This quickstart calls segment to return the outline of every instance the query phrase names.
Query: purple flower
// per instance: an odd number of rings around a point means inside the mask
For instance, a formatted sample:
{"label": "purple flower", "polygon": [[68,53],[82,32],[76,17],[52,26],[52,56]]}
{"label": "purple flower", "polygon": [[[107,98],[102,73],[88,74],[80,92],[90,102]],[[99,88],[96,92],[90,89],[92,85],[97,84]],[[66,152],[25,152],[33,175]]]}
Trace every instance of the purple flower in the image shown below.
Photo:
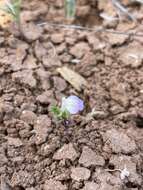
{"label": "purple flower", "polygon": [[63,98],[62,101],[61,110],[66,110],[71,114],[77,114],[78,112],[83,110],[84,108],[84,104],[83,99],[82,101],[79,97],[72,95],[66,98]]}

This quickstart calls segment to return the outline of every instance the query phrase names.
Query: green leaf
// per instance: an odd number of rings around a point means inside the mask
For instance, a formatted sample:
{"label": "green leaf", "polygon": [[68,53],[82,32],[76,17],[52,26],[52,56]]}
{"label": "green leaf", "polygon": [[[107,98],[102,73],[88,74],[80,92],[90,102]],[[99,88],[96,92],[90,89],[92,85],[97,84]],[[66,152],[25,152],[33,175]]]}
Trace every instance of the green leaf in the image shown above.
{"label": "green leaf", "polygon": [[64,110],[65,111],[61,110],[58,106],[52,106],[51,108],[51,112],[52,112],[54,116],[60,120],[64,120],[69,118],[70,114],[68,111]]}
{"label": "green leaf", "polygon": [[51,112],[56,115],[59,115],[61,112],[60,108],[56,106],[52,106],[51,108]]}
{"label": "green leaf", "polygon": [[70,113],[69,112],[65,110],[65,111],[62,112],[62,119],[68,119],[70,115]]}

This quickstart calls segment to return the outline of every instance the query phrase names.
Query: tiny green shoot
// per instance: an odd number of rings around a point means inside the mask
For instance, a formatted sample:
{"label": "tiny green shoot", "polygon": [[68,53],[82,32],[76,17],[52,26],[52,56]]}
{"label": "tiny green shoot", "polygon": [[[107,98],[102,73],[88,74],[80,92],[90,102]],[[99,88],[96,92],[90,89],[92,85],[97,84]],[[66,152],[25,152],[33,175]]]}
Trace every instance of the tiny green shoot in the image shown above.
{"label": "tiny green shoot", "polygon": [[65,0],[65,14],[67,19],[71,19],[75,17],[76,9],[76,0]]}
{"label": "tiny green shoot", "polygon": [[63,110],[57,106],[52,106],[51,109],[51,111],[55,118],[59,120],[67,120],[69,118],[70,114],[67,110]]}
{"label": "tiny green shoot", "polygon": [[17,28],[19,32],[21,37],[24,39],[25,39],[25,36],[24,36],[22,27],[20,15],[21,11],[21,8],[22,0],[6,0],[5,4],[1,9],[7,13],[12,16],[13,20],[13,26]]}
{"label": "tiny green shoot", "polygon": [[2,10],[6,12],[12,16],[14,21],[18,24],[20,23],[20,14],[21,4],[21,0],[13,0],[9,1],[7,0],[4,7],[1,7]]}

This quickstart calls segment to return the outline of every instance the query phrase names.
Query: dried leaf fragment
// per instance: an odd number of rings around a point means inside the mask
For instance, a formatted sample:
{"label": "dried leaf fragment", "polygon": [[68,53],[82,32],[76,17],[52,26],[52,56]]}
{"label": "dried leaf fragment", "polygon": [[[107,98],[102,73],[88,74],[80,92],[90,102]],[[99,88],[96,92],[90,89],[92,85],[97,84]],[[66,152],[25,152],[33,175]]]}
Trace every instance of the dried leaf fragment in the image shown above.
{"label": "dried leaf fragment", "polygon": [[88,86],[87,85],[87,81],[80,75],[74,71],[66,67],[61,67],[63,68],[59,68],[58,67],[57,72],[61,74],[62,77],[74,87],[77,91],[81,91],[83,88],[84,87]]}

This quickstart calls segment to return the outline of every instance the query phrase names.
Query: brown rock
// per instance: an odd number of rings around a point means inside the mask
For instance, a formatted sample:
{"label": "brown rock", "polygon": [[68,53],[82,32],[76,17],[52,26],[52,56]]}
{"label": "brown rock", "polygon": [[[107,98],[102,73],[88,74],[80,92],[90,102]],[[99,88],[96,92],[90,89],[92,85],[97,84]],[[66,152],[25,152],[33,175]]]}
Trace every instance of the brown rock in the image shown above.
{"label": "brown rock", "polygon": [[27,102],[23,102],[23,104],[21,106],[21,110],[28,110],[34,112],[36,111],[37,107],[33,102],[34,101],[30,98]]}
{"label": "brown rock", "polygon": [[[65,52],[66,48],[66,44],[64,43],[61,44],[57,46],[56,45],[56,50],[57,54],[63,54]],[[62,61],[63,61],[63,60],[62,59]]]}
{"label": "brown rock", "polygon": [[1,101],[0,104],[0,113],[2,117],[3,113],[12,113],[14,109],[12,105],[12,103],[5,101]]}
{"label": "brown rock", "polygon": [[32,10],[32,12],[29,10],[23,10],[21,13],[21,19],[23,23],[28,22],[34,20],[34,15]]}
{"label": "brown rock", "polygon": [[80,42],[78,43],[70,49],[70,54],[74,56],[79,59],[83,57],[85,53],[89,52],[90,50],[89,45],[88,47],[87,43],[83,42]]}
{"label": "brown rock", "polygon": [[8,142],[8,145],[11,146],[19,147],[23,145],[22,141],[18,138],[7,137],[9,138],[7,138]]}
{"label": "brown rock", "polygon": [[127,107],[129,103],[129,101],[127,93],[126,85],[124,83],[120,83],[117,81],[112,81],[111,84],[110,90],[110,94],[113,100],[117,101],[118,103],[124,107]]}
{"label": "brown rock", "polygon": [[72,168],[71,171],[71,178],[76,181],[80,181],[87,180],[89,179],[91,174],[90,175],[90,170],[86,168],[82,167],[75,167],[77,168]]}
{"label": "brown rock", "polygon": [[1,177],[1,182],[0,189],[3,190],[13,190],[13,189],[6,179],[3,177]]}
{"label": "brown rock", "polygon": [[36,40],[41,36],[42,32],[41,28],[36,25],[32,23],[27,23],[29,24],[23,24],[21,28],[22,28],[22,32],[25,38],[28,42],[31,42]]}
{"label": "brown rock", "polygon": [[[55,151],[59,146],[58,145],[58,141],[57,143],[52,141],[51,142],[47,144],[45,143],[41,145],[41,148],[39,152],[40,154],[41,155],[45,157],[49,158],[49,163],[48,161],[49,165],[48,163],[49,166],[52,161],[51,159],[50,161],[50,155],[54,153]],[[60,179],[55,177],[55,179],[60,181]],[[35,143],[38,144],[39,144],[43,141],[40,142],[39,140],[39,143]],[[47,133],[48,135],[49,133],[49,129]],[[48,137],[49,135],[46,136]]]}
{"label": "brown rock", "polygon": [[20,186],[18,185],[23,186],[23,183],[25,187],[26,186],[33,185],[35,181],[34,176],[30,174],[30,173],[26,171],[21,169],[21,170],[18,171],[13,173],[11,178],[11,182],[12,186]]}
{"label": "brown rock", "polygon": [[70,143],[68,144],[66,144],[54,154],[53,159],[58,160],[67,159],[71,159],[69,160],[74,161],[77,157],[78,155],[75,150],[72,144]]}
{"label": "brown rock", "polygon": [[35,63],[37,62],[36,58],[32,55],[28,55],[26,59],[23,63],[23,68],[26,69],[34,69],[38,67],[39,66]]}
{"label": "brown rock", "polygon": [[77,68],[81,71],[80,72],[82,75],[87,77],[91,75],[94,71],[95,67],[97,64],[97,58],[96,60],[97,56],[93,53],[91,52],[87,52],[83,57],[81,60],[81,61],[78,59],[80,62],[81,63],[77,64]]}
{"label": "brown rock", "polygon": [[39,16],[43,14],[47,14],[49,6],[47,4],[45,7],[45,2],[42,2],[42,1],[38,3],[38,6],[36,1],[35,3],[35,7],[33,2],[32,7],[33,7],[34,5],[35,9],[32,9],[32,13],[34,14],[34,20],[36,16],[37,17],[39,18]]}
{"label": "brown rock", "polygon": [[60,60],[58,56],[57,55],[53,55],[49,56],[50,55],[46,55],[44,56],[43,56],[42,60],[44,67],[49,68],[53,67],[54,66],[61,66],[62,65]]}
{"label": "brown rock", "polygon": [[129,44],[128,47],[124,48],[122,48],[119,54],[120,54],[119,60],[120,59],[123,63],[124,65],[129,66],[132,68],[137,68],[143,65],[143,60],[142,49],[142,45],[136,42]]}
{"label": "brown rock", "polygon": [[24,84],[32,88],[35,88],[36,86],[36,80],[33,75],[33,72],[30,70],[22,70],[24,71],[19,71],[15,73],[12,74],[12,80],[19,83]]}
{"label": "brown rock", "polygon": [[67,189],[66,185],[62,185],[62,183],[58,181],[51,179],[47,181],[46,182],[44,185],[43,189],[46,190],[67,190]]}
{"label": "brown rock", "polygon": [[70,171],[71,170],[67,169],[65,170],[57,176],[55,178],[56,180],[61,181],[65,181],[70,179]]}
{"label": "brown rock", "polygon": [[42,104],[50,104],[51,102],[51,97],[53,96],[53,92],[49,90],[50,91],[45,91],[45,92],[38,96],[37,96],[36,100]]}
{"label": "brown rock", "polygon": [[63,78],[57,77],[53,77],[54,85],[54,86],[57,90],[61,92],[65,90],[67,86],[67,82],[66,84],[65,80],[61,79]]}
{"label": "brown rock", "polygon": [[125,111],[124,107],[123,107],[118,104],[114,103],[115,104],[111,105],[110,110],[113,115],[116,115],[124,112]]}
{"label": "brown rock", "polygon": [[74,34],[72,34],[70,35],[66,37],[65,36],[66,43],[70,45],[74,45],[75,41],[76,43],[76,38],[72,37]]}
{"label": "brown rock", "polygon": [[36,122],[34,126],[34,129],[36,133],[36,144],[40,144],[46,141],[47,136],[48,138],[49,131],[50,133],[52,129],[51,126],[51,119],[46,115],[42,115],[38,117]]}
{"label": "brown rock", "polygon": [[7,65],[9,70],[16,71],[20,71],[18,70],[22,69],[22,63],[23,57],[27,54],[23,51],[19,51],[18,56],[15,50],[15,54],[6,55],[1,61],[2,64]]}
{"label": "brown rock", "polygon": [[[105,48],[106,45],[105,42],[104,42],[100,40],[98,40],[100,39],[96,37],[95,34],[96,33],[89,35],[88,34],[87,39],[89,43],[93,48],[93,49],[97,51],[97,50],[101,50],[101,49]],[[96,54],[95,57],[96,59]],[[92,64],[91,62],[90,64]]]}
{"label": "brown rock", "polygon": [[29,187],[31,188],[26,188],[26,190],[37,190],[33,187]]}
{"label": "brown rock", "polygon": [[34,51],[37,59],[41,61],[43,56],[44,56],[48,53],[46,49],[43,45],[41,45],[43,44],[38,41],[35,42]]}
{"label": "brown rock", "polygon": [[65,52],[60,55],[60,59],[61,59],[63,63],[69,63],[71,61],[72,57],[71,55],[66,52]]}
{"label": "brown rock", "polygon": [[106,183],[104,183],[100,186],[99,190],[122,190],[122,187],[120,186],[115,186],[109,185],[109,184],[105,182]]}
{"label": "brown rock", "polygon": [[52,34],[51,37],[51,41],[56,44],[59,44],[63,42],[64,40],[64,35],[61,33],[55,33],[57,34]]}
{"label": "brown rock", "polygon": [[99,190],[99,185],[93,182],[86,182],[84,188],[81,190]]}
{"label": "brown rock", "polygon": [[77,11],[76,15],[78,16],[85,17],[83,16],[88,16],[88,15],[90,11],[90,5],[84,5],[86,6],[81,6],[77,7]]}
{"label": "brown rock", "polygon": [[22,104],[24,100],[24,96],[22,95],[17,94],[17,96],[16,94],[14,98],[14,102],[17,106],[21,106],[21,104]]}
{"label": "brown rock", "polygon": [[36,114],[33,112],[28,110],[24,110],[21,115],[20,119],[24,121],[29,124],[34,124],[34,123],[37,118]]}
{"label": "brown rock", "polygon": [[22,156],[16,156],[18,157],[14,157],[13,160],[14,163],[20,164],[24,161],[24,157]]}
{"label": "brown rock", "polygon": [[108,38],[109,43],[112,45],[120,45],[124,43],[128,40],[129,36],[127,35],[123,35],[108,33],[110,34],[106,34],[106,35]]}
{"label": "brown rock", "polygon": [[89,148],[85,146],[84,145],[82,152],[81,157],[80,155],[79,163],[86,167],[89,167],[93,165],[94,166],[102,166],[106,163],[105,162],[102,156],[98,155],[93,151]]}
{"label": "brown rock", "polygon": [[81,189],[82,185],[83,187],[82,181],[74,181],[72,184],[72,189],[76,189],[75,190]]}
{"label": "brown rock", "polygon": [[[46,115],[40,115],[37,119],[35,128],[36,127],[38,127],[43,128],[41,129],[42,131],[44,127],[46,129],[48,129],[50,126],[51,128],[51,119]],[[37,125],[38,125],[39,126],[37,126]]]}
{"label": "brown rock", "polygon": [[112,3],[108,3],[108,0],[103,0],[105,1],[99,1],[98,7],[100,11],[101,9],[104,13],[105,11],[107,15],[108,13],[108,15],[113,17],[116,16],[116,11]]}
{"label": "brown rock", "polygon": [[0,37],[0,45],[2,45],[4,43],[5,39],[4,37]]}
{"label": "brown rock", "polygon": [[47,70],[46,72],[43,68],[41,68],[36,71],[37,77],[39,80],[43,89],[46,90],[48,90],[49,89],[51,85],[50,84],[50,74]]}
{"label": "brown rock", "polygon": [[2,166],[8,162],[8,160],[6,156],[5,157],[5,153],[0,153],[0,166]]}
{"label": "brown rock", "polygon": [[122,153],[127,154],[135,152],[136,148],[137,148],[135,142],[135,141],[130,138],[123,132],[121,132],[115,129],[110,129],[112,130],[108,130],[103,136],[103,140],[104,138],[105,145],[110,147],[114,153]]}

